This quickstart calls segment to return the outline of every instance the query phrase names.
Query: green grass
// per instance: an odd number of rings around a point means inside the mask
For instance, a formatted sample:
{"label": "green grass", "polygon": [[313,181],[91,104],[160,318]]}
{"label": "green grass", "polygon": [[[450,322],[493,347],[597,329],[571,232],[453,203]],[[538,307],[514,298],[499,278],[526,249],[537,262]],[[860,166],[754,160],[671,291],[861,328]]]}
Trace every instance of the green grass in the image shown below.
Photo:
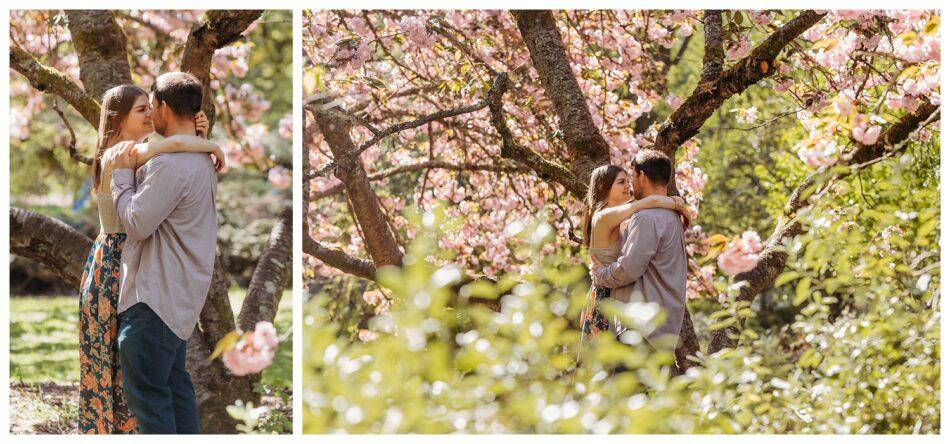
{"label": "green grass", "polygon": [[79,378],[78,324],[79,297],[67,297],[38,298],[30,297],[15,297],[10,299],[10,382],[77,382]]}
{"label": "green grass", "polygon": [[[60,296],[56,297],[14,297],[10,299],[10,382],[36,383],[41,382],[77,382],[79,378],[78,323],[79,297]],[[292,387],[292,334],[288,334],[279,347],[274,363],[263,372],[263,383],[272,387]],[[292,292],[284,291],[275,321],[275,326],[281,337],[292,329]],[[232,307],[239,311],[245,290],[233,289],[229,293]]]}

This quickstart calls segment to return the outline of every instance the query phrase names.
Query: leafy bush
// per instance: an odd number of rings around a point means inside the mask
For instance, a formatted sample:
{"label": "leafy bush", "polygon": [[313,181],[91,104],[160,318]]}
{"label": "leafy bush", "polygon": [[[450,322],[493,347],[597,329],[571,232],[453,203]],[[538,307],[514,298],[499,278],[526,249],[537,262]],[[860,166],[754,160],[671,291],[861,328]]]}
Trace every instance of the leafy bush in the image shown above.
{"label": "leafy bush", "polygon": [[[642,342],[662,314],[647,303],[612,307],[636,331],[625,345],[604,334],[591,344],[582,342],[575,321],[584,303],[588,283],[586,268],[572,264],[567,249],[544,255],[539,252],[554,233],[545,222],[529,224],[519,232],[532,273],[501,278],[496,284],[479,279],[461,286],[464,276],[452,262],[453,252],[438,249],[437,236],[452,232],[456,222],[442,218],[440,209],[414,218],[417,235],[400,267],[379,270],[379,283],[392,305],[368,322],[369,331],[356,340],[345,320],[330,316],[328,295],[319,293],[306,306],[304,370],[305,432],[469,433],[939,433],[939,275],[937,191],[931,180],[916,173],[913,155],[880,164],[820,196],[802,219],[804,233],[785,246],[789,254],[787,270],[776,283],[777,298],[794,311],[794,322],[767,327],[755,321],[761,307],[729,305],[724,309],[749,315],[739,347],[710,356],[700,354],[700,365],[679,376],[672,376],[670,352],[653,351]],[[862,207],[863,182],[874,181],[874,201]],[[498,301],[498,312],[474,298]]]}

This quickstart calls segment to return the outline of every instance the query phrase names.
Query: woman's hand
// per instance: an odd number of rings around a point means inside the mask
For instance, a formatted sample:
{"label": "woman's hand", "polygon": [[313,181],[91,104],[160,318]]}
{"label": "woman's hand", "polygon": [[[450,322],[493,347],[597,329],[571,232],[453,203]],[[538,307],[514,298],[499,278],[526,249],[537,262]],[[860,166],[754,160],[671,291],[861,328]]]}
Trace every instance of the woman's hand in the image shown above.
{"label": "woman's hand", "polygon": [[224,153],[222,149],[218,145],[211,153],[216,172],[221,172],[225,168],[226,162],[226,158]]}
{"label": "woman's hand", "polygon": [[207,117],[203,111],[199,111],[195,117],[195,121],[196,131],[198,136],[203,138],[207,138],[208,134],[209,126],[209,122]]}
{"label": "woman's hand", "polygon": [[689,208],[687,207],[683,198],[679,196],[671,196],[675,203],[675,210],[680,213],[683,224],[685,230],[689,228],[691,223],[691,213]]}
{"label": "woman's hand", "polygon": [[112,163],[113,169],[121,169],[126,168],[135,169],[138,152],[134,149],[135,143],[134,141],[122,141],[110,148],[109,152],[111,159],[108,160]]}

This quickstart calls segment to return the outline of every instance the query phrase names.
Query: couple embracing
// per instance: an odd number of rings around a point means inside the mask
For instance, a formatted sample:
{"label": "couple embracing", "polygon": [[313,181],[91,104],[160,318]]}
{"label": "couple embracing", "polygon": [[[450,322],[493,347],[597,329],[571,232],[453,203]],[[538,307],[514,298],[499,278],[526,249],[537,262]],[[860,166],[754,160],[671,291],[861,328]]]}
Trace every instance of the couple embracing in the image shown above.
{"label": "couple embracing", "polygon": [[621,303],[653,302],[666,311],[665,321],[644,339],[652,348],[672,351],[676,345],[685,310],[687,265],[683,230],[689,225],[689,211],[680,197],[667,197],[667,190],[673,175],[672,163],[669,157],[657,150],[643,149],[636,154],[631,174],[616,165],[601,166],[592,172],[587,199],[588,210],[585,218],[583,243],[588,247],[592,263],[591,272],[593,284],[581,321],[584,336],[589,339],[604,331],[609,331],[623,342],[639,340],[625,335],[626,328],[619,319],[608,319],[599,308],[600,302],[608,297]]}
{"label": "couple embracing", "polygon": [[[93,191],[98,202],[100,232],[86,261],[81,284],[80,321],[80,380],[79,431],[83,433],[199,433],[197,402],[191,378],[185,366],[186,341],[194,329],[209,290],[214,263],[217,232],[216,196],[217,178],[215,172],[224,166],[223,150],[203,137],[208,133],[208,119],[201,113],[202,85],[193,75],[172,71],[157,78],[150,94],[134,85],[120,85],[109,90],[102,96],[99,137],[92,168]],[[154,131],[165,137],[158,141],[145,142]]]}

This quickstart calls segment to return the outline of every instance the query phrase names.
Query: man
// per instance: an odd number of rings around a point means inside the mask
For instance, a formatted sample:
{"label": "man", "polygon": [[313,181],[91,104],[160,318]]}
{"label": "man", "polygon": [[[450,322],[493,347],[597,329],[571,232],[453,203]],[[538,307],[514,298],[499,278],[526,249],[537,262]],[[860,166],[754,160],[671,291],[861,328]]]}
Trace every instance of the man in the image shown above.
{"label": "man", "polygon": [[[666,317],[663,323],[648,336],[647,341],[653,348],[671,350],[675,348],[685,311],[687,263],[685,249],[683,224],[677,211],[660,208],[653,208],[636,212],[621,230],[623,245],[620,258],[612,264],[598,264],[592,273],[594,284],[612,289],[611,298],[622,302],[653,302],[665,309]],[[665,154],[655,150],[641,150],[634,159],[633,189],[636,200],[652,195],[667,195],[667,189],[673,173],[672,162]],[[621,335],[625,328],[616,322],[612,331]]]}
{"label": "man", "polygon": [[[122,253],[122,271],[119,299],[119,329],[118,346],[123,377],[123,387],[130,407],[138,420],[140,433],[199,433],[196,397],[190,376],[185,367],[186,341],[193,332],[209,289],[215,257],[217,222],[215,203],[217,179],[211,159],[204,153],[173,153],[157,155],[134,172],[134,151],[126,150],[117,154],[116,169],[112,175],[111,190],[118,215],[129,236]],[[156,81],[150,98],[156,131],[164,137],[180,134],[195,135],[195,116],[202,104],[202,86],[194,76],[179,72],[163,74]]]}

